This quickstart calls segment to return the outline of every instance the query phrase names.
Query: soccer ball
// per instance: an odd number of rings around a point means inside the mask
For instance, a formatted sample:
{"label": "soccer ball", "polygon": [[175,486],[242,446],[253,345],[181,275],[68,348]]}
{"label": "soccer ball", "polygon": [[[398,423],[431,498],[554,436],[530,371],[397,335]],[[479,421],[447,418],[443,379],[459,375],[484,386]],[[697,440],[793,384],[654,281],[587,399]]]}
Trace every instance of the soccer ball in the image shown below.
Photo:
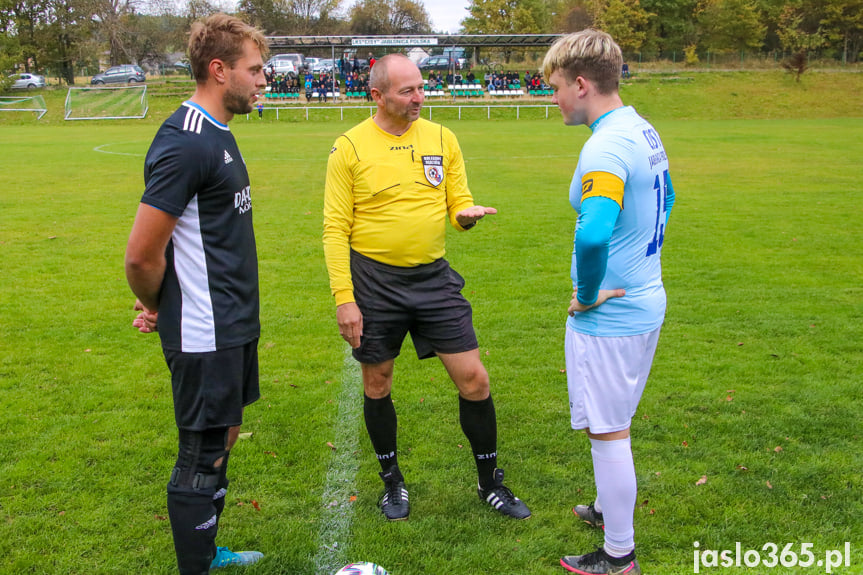
{"label": "soccer ball", "polygon": [[389,575],[387,571],[382,567],[372,562],[358,562],[349,564],[341,568],[335,575]]}

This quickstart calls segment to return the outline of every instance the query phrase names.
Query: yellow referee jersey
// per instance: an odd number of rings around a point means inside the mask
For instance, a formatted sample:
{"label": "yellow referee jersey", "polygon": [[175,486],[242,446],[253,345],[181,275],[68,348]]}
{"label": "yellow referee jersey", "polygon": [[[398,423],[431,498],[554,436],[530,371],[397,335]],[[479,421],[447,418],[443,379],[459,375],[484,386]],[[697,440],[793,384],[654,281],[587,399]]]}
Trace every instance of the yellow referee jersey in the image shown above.
{"label": "yellow referee jersey", "polygon": [[445,226],[447,214],[455,229],[463,230],[454,217],[457,213],[474,205],[467,183],[463,157],[455,135],[441,125],[422,119],[417,119],[403,135],[397,136],[386,133],[370,117],[336,139],[329,158],[326,176],[323,241],[331,287],[337,306],[354,300],[350,269],[350,248],[381,263],[395,266],[410,267],[435,261],[445,255]]}

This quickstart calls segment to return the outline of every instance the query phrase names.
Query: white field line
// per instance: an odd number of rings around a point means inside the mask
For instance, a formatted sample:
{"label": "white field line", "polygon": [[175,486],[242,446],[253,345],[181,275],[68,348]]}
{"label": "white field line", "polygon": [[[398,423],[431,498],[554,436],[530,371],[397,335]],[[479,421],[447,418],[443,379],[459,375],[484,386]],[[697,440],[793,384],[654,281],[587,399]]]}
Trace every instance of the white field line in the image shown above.
{"label": "white field line", "polygon": [[349,498],[355,494],[356,475],[359,465],[357,454],[359,447],[358,429],[362,408],[361,392],[362,386],[359,364],[352,357],[350,347],[346,347],[342,376],[342,384],[338,400],[338,414],[334,431],[333,444],[336,448],[330,463],[321,500],[323,512],[320,524],[318,551],[314,559],[316,575],[330,575],[349,562],[346,555],[354,514],[354,505]]}
{"label": "white field line", "polygon": [[[107,143],[93,148],[93,151],[106,154],[137,157],[145,157],[145,154],[133,153],[128,153],[114,152],[103,149],[108,146],[118,145],[124,143]],[[138,143],[136,142],[128,142],[131,143]]]}

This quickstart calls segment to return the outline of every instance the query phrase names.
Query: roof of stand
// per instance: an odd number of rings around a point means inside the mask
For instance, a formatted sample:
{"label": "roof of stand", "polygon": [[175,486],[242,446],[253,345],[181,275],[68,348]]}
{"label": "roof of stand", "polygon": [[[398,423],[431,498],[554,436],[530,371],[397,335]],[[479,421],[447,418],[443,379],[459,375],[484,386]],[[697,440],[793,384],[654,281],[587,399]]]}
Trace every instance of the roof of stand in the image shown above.
{"label": "roof of stand", "polygon": [[561,34],[471,35],[433,35],[373,36],[267,36],[271,50],[275,52],[308,48],[354,48],[407,47],[517,47],[549,47]]}

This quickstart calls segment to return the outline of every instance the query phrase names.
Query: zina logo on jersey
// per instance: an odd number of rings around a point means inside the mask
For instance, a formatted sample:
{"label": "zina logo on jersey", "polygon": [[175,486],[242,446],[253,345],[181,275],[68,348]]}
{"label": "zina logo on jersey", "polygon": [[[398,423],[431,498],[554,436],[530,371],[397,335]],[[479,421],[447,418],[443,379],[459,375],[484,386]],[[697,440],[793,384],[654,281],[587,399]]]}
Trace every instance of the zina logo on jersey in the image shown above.
{"label": "zina logo on jersey", "polygon": [[235,203],[234,207],[237,209],[239,214],[243,214],[251,209],[251,205],[250,186],[246,186],[243,190],[235,194]]}

